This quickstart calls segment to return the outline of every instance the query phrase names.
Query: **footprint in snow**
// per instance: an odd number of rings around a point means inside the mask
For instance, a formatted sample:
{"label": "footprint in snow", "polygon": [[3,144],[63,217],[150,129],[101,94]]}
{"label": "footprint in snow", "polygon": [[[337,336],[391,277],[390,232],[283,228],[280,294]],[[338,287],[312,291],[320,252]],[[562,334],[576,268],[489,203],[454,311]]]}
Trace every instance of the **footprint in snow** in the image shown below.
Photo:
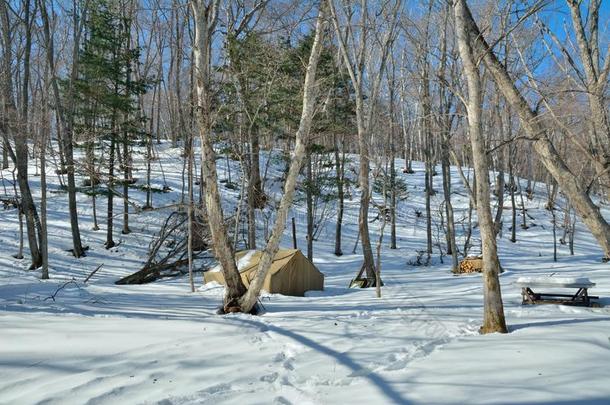
{"label": "footprint in snow", "polygon": [[281,362],[285,360],[286,360],[286,356],[285,352],[282,352],[278,353],[274,356],[273,361],[277,363]]}
{"label": "footprint in snow", "polygon": [[273,403],[275,405],[292,405],[292,402],[281,396],[274,398]]}
{"label": "footprint in snow", "polygon": [[226,383],[222,383],[210,387],[203,390],[199,391],[199,394],[203,394],[212,395],[220,394],[231,390],[232,388],[231,384]]}
{"label": "footprint in snow", "polygon": [[283,367],[287,370],[292,371],[294,371],[295,368],[293,363],[293,359],[289,359],[283,363]]}
{"label": "footprint in snow", "polygon": [[276,381],[279,375],[277,372],[273,372],[273,373],[265,375],[260,377],[260,381],[270,383],[272,383]]}

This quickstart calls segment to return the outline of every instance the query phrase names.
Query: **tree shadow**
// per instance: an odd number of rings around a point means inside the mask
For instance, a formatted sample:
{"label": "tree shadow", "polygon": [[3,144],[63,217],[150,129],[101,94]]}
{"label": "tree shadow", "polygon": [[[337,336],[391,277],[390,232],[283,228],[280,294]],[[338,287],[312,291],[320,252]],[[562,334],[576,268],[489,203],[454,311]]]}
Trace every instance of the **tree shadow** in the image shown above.
{"label": "tree shadow", "polygon": [[593,322],[597,322],[610,321],[610,317],[598,317],[600,318],[576,319],[557,320],[549,321],[535,322],[531,322],[519,324],[512,324],[509,328],[511,332],[523,329],[535,327],[553,326],[571,324],[577,324]]}
{"label": "tree shadow", "polygon": [[311,339],[292,331],[268,324],[249,319],[237,318],[233,318],[231,321],[257,327],[264,331],[272,331],[279,334],[294,340],[318,352],[336,359],[339,363],[352,370],[352,375],[362,377],[368,380],[382,392],[386,396],[389,401],[399,404],[407,404],[411,403],[392,387],[385,379],[375,372],[363,367],[347,355],[325,346]]}
{"label": "tree shadow", "polygon": [[609,401],[608,398],[599,397],[597,398],[577,399],[571,400],[559,401],[537,402],[530,402],[531,405],[608,405]]}

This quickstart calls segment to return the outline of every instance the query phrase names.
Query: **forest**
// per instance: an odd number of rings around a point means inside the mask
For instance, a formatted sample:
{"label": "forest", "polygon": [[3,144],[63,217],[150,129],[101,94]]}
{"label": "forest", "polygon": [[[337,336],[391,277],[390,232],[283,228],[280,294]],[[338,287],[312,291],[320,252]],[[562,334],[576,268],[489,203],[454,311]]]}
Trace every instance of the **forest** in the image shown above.
{"label": "forest", "polygon": [[362,403],[605,403],[610,397],[610,310],[610,2],[600,0],[0,0],[0,74],[0,403]]}

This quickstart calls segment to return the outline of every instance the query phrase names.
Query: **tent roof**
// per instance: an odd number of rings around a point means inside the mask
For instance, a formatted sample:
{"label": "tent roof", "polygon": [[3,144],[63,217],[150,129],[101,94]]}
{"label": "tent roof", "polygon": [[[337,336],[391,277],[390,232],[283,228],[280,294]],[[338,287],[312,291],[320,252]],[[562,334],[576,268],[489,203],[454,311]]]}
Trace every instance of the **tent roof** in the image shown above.
{"label": "tent roof", "polygon": [[[242,258],[246,258],[245,263],[239,263],[239,272],[243,273],[252,271],[256,269],[262,257],[262,251],[251,251],[245,250],[236,253],[236,259],[240,262]],[[297,249],[280,249],[273,259],[269,273],[274,274],[283,268],[296,255],[301,252]]]}

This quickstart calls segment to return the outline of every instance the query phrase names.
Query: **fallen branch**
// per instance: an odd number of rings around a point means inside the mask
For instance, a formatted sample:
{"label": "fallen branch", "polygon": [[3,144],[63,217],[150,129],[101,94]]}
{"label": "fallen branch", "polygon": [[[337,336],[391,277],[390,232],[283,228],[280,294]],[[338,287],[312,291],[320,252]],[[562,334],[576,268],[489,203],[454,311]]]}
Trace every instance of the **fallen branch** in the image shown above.
{"label": "fallen branch", "polygon": [[72,280],[66,282],[56,289],[56,291],[50,296],[45,298],[44,301],[48,301],[46,300],[51,299],[55,302],[55,298],[59,292],[63,289],[68,285],[73,284],[79,289],[81,288],[78,284],[74,278],[72,278]]}
{"label": "fallen branch", "polygon": [[103,264],[100,264],[99,266],[88,275],[84,281],[84,283],[88,283],[86,282],[99,270],[103,267]]}
{"label": "fallen branch", "polygon": [[175,262],[159,264],[147,267],[133,274],[127,276],[115,282],[116,285],[135,284],[143,284],[152,282],[165,277],[170,277],[179,275],[183,273],[179,268],[188,265],[188,259],[181,259]]}

